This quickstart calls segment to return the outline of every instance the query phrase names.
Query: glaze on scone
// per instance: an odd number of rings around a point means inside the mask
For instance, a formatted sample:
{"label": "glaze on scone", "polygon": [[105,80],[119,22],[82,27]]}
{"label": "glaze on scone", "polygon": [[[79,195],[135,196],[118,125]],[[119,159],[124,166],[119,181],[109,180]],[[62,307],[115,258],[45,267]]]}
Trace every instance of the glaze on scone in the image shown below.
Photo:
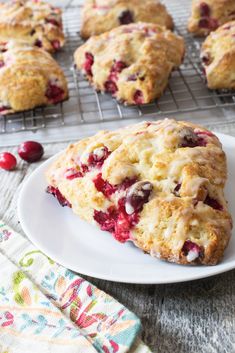
{"label": "glaze on scone", "polygon": [[226,180],[226,158],[218,138],[206,129],[190,123],[166,119],[158,122],[144,122],[114,131],[103,131],[69,146],[51,166],[46,175],[49,186],[47,191],[57,197],[61,204],[72,207],[73,211],[83,219],[111,233],[119,242],[131,241],[144,251],[158,258],[182,264],[215,264],[219,262],[229,241],[232,223],[223,191]]}
{"label": "glaze on scone", "polygon": [[97,35],[108,31],[121,25],[139,22],[146,22],[164,26],[169,29],[173,29],[173,23],[172,18],[168,13],[164,5],[159,2],[161,1],[153,0],[147,0],[143,1],[135,0],[86,0],[82,12],[82,20],[81,35],[85,40],[93,35]]}
{"label": "glaze on scone", "polygon": [[0,4],[0,43],[5,44],[11,40],[15,40],[24,41],[31,45],[35,45],[42,48],[47,51],[54,52],[58,50],[63,46],[65,41],[62,26],[61,10],[43,1],[28,0],[28,1],[14,0]]}
{"label": "glaze on scone", "polygon": [[22,43],[9,42],[2,48],[0,44],[0,115],[3,115],[35,108],[34,107],[58,103],[68,98],[68,94],[67,83],[64,74],[62,70],[50,54],[41,49],[36,47],[32,47]]}
{"label": "glaze on scone", "polygon": [[235,19],[235,0],[192,0],[192,13],[188,23],[188,28],[189,32],[191,32],[196,35],[202,36],[206,36],[212,31],[216,30],[217,28],[225,23]]}
{"label": "glaze on scone", "polygon": [[77,68],[85,74],[96,90],[111,93],[118,100],[126,104],[143,104],[148,103],[161,96],[168,83],[168,79],[172,70],[180,65],[183,59],[184,53],[184,43],[183,38],[178,36],[161,26],[145,23],[137,23],[124,26],[121,26],[103,34],[91,38],[84,44],[76,50],[74,57]]}
{"label": "glaze on scone", "polygon": [[204,66],[208,87],[211,89],[235,89],[235,21],[231,21],[218,28],[218,29],[210,34],[206,39],[202,46],[201,57]]}

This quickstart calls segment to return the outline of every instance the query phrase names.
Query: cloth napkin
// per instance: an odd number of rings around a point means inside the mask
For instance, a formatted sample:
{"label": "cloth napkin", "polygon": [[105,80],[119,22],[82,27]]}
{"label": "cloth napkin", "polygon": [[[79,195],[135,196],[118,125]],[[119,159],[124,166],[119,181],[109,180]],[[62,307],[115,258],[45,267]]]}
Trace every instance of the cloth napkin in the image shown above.
{"label": "cloth napkin", "polygon": [[23,236],[13,230],[0,220],[0,353],[45,353],[94,353],[98,352],[107,353],[151,353],[148,347],[144,345],[138,337],[141,329],[140,320],[130,311],[116,300],[73,272],[57,264],[36,248]]}

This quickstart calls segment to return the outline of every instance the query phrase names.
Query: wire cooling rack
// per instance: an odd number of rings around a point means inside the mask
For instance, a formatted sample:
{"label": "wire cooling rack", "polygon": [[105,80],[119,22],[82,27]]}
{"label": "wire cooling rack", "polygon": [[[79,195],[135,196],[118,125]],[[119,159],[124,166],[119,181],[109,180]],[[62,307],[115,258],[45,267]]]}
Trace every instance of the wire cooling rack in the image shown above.
{"label": "wire cooling rack", "polygon": [[[79,19],[81,6],[76,5],[75,1],[70,1],[68,6],[64,9],[64,28],[67,41],[64,49],[59,53],[55,57],[62,67],[64,71],[68,81],[70,96],[69,100],[59,105],[39,108],[27,112],[1,117],[0,118],[0,134],[5,134],[26,131],[38,131],[42,129],[56,128],[66,126],[84,125],[101,122],[105,122],[137,118],[146,119],[149,117],[156,118],[173,114],[218,108],[223,108],[231,106],[235,106],[235,93],[224,91],[211,91],[207,89],[200,60],[200,40],[194,38],[187,33],[186,26],[189,15],[189,1],[183,1],[179,5],[177,1],[166,1],[167,7],[174,18],[175,24],[175,31],[185,39],[187,50],[183,66],[173,72],[167,88],[162,98],[153,103],[137,107],[127,107],[117,103],[110,95],[96,93],[89,85],[89,84],[81,75],[77,74],[73,67],[73,54],[75,50],[82,42],[79,36],[79,30],[80,26]],[[211,117],[213,124],[221,123],[221,119]],[[230,121],[234,118],[231,116]]]}

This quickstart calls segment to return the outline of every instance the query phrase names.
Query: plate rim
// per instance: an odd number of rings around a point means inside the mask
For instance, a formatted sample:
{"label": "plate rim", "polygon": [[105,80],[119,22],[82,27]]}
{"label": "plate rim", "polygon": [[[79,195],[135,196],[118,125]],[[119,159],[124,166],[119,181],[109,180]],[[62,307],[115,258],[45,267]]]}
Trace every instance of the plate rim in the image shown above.
{"label": "plate rim", "polygon": [[[42,170],[60,155],[65,150],[62,150],[44,161],[41,165],[36,168],[30,175],[26,177],[21,186],[18,197],[17,204],[17,213],[20,223],[22,229],[29,241],[40,250],[48,256],[54,261],[62,266],[82,275],[99,279],[121,283],[138,284],[142,284],[146,285],[151,284],[164,284],[181,283],[193,281],[210,277],[230,271],[235,269],[235,259],[227,264],[223,264],[223,259],[220,264],[213,266],[201,266],[202,269],[208,268],[212,268],[214,269],[213,273],[208,273],[206,272],[201,274],[199,273],[190,278],[189,277],[178,279],[164,280],[164,277],[160,279],[156,278],[152,280],[143,278],[140,282],[140,280],[123,279],[120,275],[115,274],[114,276],[108,274],[104,275],[97,273],[95,269],[92,271],[81,269],[80,271],[58,255],[56,255],[45,247],[42,243],[32,236],[27,224],[24,219],[21,205],[24,201],[24,193],[26,192],[29,182],[34,178],[36,174],[40,174],[41,169]],[[220,140],[222,144],[222,139],[228,139],[233,140],[234,146],[235,149],[235,137],[230,135],[225,134],[212,131]],[[174,263],[171,265],[175,265],[184,267],[186,265],[179,265]],[[170,262],[164,261],[168,264]],[[232,234],[231,237],[235,235]]]}

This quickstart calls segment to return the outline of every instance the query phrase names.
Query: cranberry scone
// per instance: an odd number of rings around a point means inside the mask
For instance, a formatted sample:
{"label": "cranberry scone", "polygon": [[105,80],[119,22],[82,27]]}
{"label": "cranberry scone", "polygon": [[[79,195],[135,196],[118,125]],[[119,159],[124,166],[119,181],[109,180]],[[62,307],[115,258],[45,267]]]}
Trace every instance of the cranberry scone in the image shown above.
{"label": "cranberry scone", "polygon": [[172,18],[167,11],[166,7],[157,0],[147,0],[143,1],[135,0],[86,0],[82,12],[82,25],[80,34],[85,40],[93,35],[101,34],[119,26],[139,22],[145,22],[152,23],[164,26],[169,29],[173,29],[173,22]]}
{"label": "cranberry scone", "polygon": [[161,96],[166,88],[171,71],[182,63],[185,49],[184,46],[184,40],[164,27],[153,24],[145,23],[140,22],[119,27],[98,36],[91,37],[87,42],[77,49],[74,55],[75,63],[76,67],[85,74],[96,90],[110,93],[119,101],[127,105],[148,103]]}
{"label": "cranberry scone", "polygon": [[216,30],[217,28],[225,23],[235,19],[235,0],[192,0],[192,13],[188,23],[188,31],[196,35],[203,36],[207,35],[212,31]]}
{"label": "cranberry scone", "polygon": [[115,239],[121,242],[132,241],[139,248],[155,257],[182,264],[206,264],[213,265],[219,262],[229,241],[232,223],[223,191],[226,180],[226,158],[218,138],[206,129],[190,123],[166,119],[158,122],[144,122],[114,131],[103,131],[69,146],[52,164],[46,174],[48,185],[47,191],[56,197],[62,206],[68,206],[83,219],[98,226],[102,230],[111,232]]}
{"label": "cranberry scone", "polygon": [[62,70],[49,53],[37,47],[32,47],[22,43],[8,42],[8,44],[0,48],[0,114],[2,115],[32,109],[36,107],[41,106],[58,103],[67,99],[68,95],[67,81]]}
{"label": "cranberry scone", "polygon": [[62,14],[60,9],[49,4],[43,1],[27,0],[22,1],[20,0],[10,1],[0,4],[0,41],[2,44],[6,43],[10,40],[26,41],[29,45],[35,45],[42,48],[47,51],[54,52],[60,49],[64,44],[65,40],[62,27]]}
{"label": "cranberry scone", "polygon": [[208,36],[202,46],[201,57],[205,71],[207,82],[208,87],[211,89],[235,89],[235,20],[227,23],[220,27],[215,31]]}

